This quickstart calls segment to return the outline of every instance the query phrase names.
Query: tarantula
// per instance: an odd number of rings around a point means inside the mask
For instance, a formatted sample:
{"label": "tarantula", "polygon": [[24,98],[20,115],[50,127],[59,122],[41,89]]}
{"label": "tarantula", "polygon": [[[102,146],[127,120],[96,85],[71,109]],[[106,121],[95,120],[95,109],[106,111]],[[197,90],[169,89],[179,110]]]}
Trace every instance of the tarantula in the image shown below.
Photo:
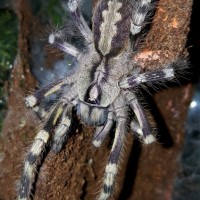
{"label": "tarantula", "polygon": [[[140,33],[145,23],[147,14],[152,6],[151,0],[100,0],[94,11],[93,20],[93,27],[91,31],[84,19],[80,10],[80,2],[77,0],[70,0],[64,2],[76,28],[84,39],[85,43],[85,47],[82,51],[64,39],[62,31],[55,32],[49,35],[49,43],[65,53],[73,56],[77,59],[78,67],[65,77],[57,80],[40,89],[33,94],[25,98],[26,107],[32,108],[35,112],[39,112],[41,106],[50,95],[60,93],[59,97],[48,110],[48,112],[43,117],[43,124],[42,129],[38,132],[30,149],[25,159],[18,197],[19,200],[23,200],[30,199],[32,186],[35,180],[36,170],[41,162],[44,150],[51,144],[50,147],[55,153],[60,151],[67,138],[72,121],[72,112],[76,112],[80,119],[88,125],[96,126],[96,130],[93,140],[93,145],[98,148],[111,130],[115,122],[116,128],[113,143],[106,167],[103,182],[103,187],[98,198],[100,200],[105,200],[109,198],[112,193],[119,164],[119,161],[123,146],[128,123],[133,132],[146,144],[154,142],[155,138],[143,108],[137,97],[137,87],[147,83],[152,83],[161,81],[172,80],[175,76],[178,64],[176,61],[159,67],[159,69],[145,70],[132,58],[136,51],[134,37]],[[129,119],[130,109],[135,115],[135,119]]]}

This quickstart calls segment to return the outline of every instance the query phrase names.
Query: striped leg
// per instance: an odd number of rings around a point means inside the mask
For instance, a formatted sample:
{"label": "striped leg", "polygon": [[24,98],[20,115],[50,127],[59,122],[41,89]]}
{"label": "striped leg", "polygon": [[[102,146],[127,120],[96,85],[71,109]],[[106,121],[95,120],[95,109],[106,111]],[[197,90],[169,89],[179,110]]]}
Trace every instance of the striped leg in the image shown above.
{"label": "striped leg", "polygon": [[63,146],[63,145],[65,142],[66,141],[69,130],[70,124],[71,126],[72,110],[74,105],[68,105],[65,109],[62,115],[61,121],[60,122],[57,126],[54,132],[53,142],[52,149],[55,153],[59,153]]}
{"label": "striped leg", "polygon": [[57,33],[53,33],[49,35],[49,43],[59,49],[65,53],[66,53],[75,57],[79,57],[78,56],[80,53],[77,48],[70,44],[66,42],[64,42],[63,43],[61,34]]}
{"label": "striped leg", "polygon": [[79,7],[79,4],[77,0],[69,0],[68,4],[67,2],[68,10],[69,10],[72,17],[77,26],[83,37],[84,37],[88,44],[89,44],[93,42],[93,36],[92,31],[91,31],[83,17]]}
{"label": "striped leg", "polygon": [[136,97],[133,93],[128,92],[124,94],[126,99],[129,103],[133,110],[136,116],[142,131],[143,139],[145,144],[149,144],[154,142],[156,140],[154,136],[153,137],[152,132],[147,118],[143,108],[140,104]]}
{"label": "striped leg", "polygon": [[134,35],[138,34],[141,30],[143,25],[143,23],[148,12],[150,8],[151,2],[153,0],[134,0],[134,11],[132,15],[131,30],[130,30],[133,35]]}
{"label": "striped leg", "polygon": [[131,122],[130,126],[132,131],[134,131],[132,132],[138,136],[143,138],[143,133],[141,128],[139,124],[136,120],[133,119]]}
{"label": "striped leg", "polygon": [[41,161],[43,153],[48,142],[49,142],[50,136],[48,131],[44,129],[39,132],[38,133],[35,138],[34,143],[33,143],[29,153],[28,154],[25,160],[25,162],[23,172],[21,179],[20,188],[19,193],[18,200],[26,200],[30,199],[31,192],[32,186],[35,180],[35,177],[37,172],[37,168]]}
{"label": "striped leg", "polygon": [[175,76],[175,71],[172,64],[172,66],[167,68],[151,71],[143,73],[136,75],[131,76],[123,80],[119,83],[120,87],[126,89],[134,87],[136,87],[145,83],[156,83],[163,82],[167,80],[173,79]]}
{"label": "striped leg", "polygon": [[93,140],[92,142],[95,147],[100,147],[102,143],[105,138],[109,133],[113,125],[113,111],[109,111],[108,113],[108,117],[105,125],[101,126],[96,128],[96,131],[94,135]]}
{"label": "striped leg", "polygon": [[183,58],[175,60],[173,62],[165,64],[161,66],[160,65],[160,69],[153,70],[145,72],[146,73],[136,74],[134,75],[126,78],[119,83],[120,88],[126,89],[139,86],[143,84],[144,83],[148,83],[146,84],[150,85],[154,83],[163,83],[166,81],[174,79],[174,78],[180,76],[181,78],[184,74],[182,73],[186,73],[189,65],[187,59],[181,59]]}
{"label": "striped leg", "polygon": [[40,120],[41,119],[42,121],[42,119],[46,119],[45,118],[48,114],[49,113],[45,111],[45,109],[40,106],[36,106],[32,108],[35,113],[36,113]]}
{"label": "striped leg", "polygon": [[130,126],[131,130],[132,130],[134,135],[143,141],[144,141],[144,137],[143,134],[142,129],[139,124],[138,121],[134,120],[132,120]]}
{"label": "striped leg", "polygon": [[51,115],[43,127],[43,129],[37,133],[37,134],[31,147],[29,152],[26,157],[25,160],[23,171],[21,179],[19,191],[18,200],[29,200],[31,195],[31,191],[34,181],[35,183],[35,178],[37,171],[38,167],[40,164],[43,157],[43,154],[51,138],[50,132],[53,125],[54,127],[57,122],[58,118],[60,117],[59,110],[63,109],[63,105],[59,104],[54,108],[52,113],[51,114]]}
{"label": "striped leg", "polygon": [[[57,92],[63,87],[65,87],[70,84],[74,82],[75,82],[75,75],[73,74],[67,77],[60,79],[45,86],[38,90],[33,94],[26,97],[25,99],[25,103],[28,108],[32,108],[36,106],[38,104],[40,104],[43,99],[44,98],[48,97],[48,96]],[[34,110],[37,111],[37,108]]]}
{"label": "striped leg", "polygon": [[66,107],[64,110],[61,110],[62,115],[61,119],[58,123],[57,127],[55,129],[54,133],[52,150],[56,153],[57,153],[61,150],[63,145],[67,138],[67,136],[69,132],[69,128],[71,124],[72,119],[72,115],[73,107],[75,107],[77,104],[78,100],[78,96],[76,92],[73,91],[76,91],[76,84],[72,84],[70,88],[66,88],[68,89],[62,93],[64,93],[62,97],[61,96],[61,100],[65,103]]}
{"label": "striped leg", "polygon": [[[33,95],[28,96],[27,98],[30,98],[30,96],[33,100],[34,96],[36,99],[36,105],[32,108],[35,113],[41,118],[39,119],[44,119],[48,116],[51,111],[51,109],[49,113],[46,108],[44,107],[49,106],[49,102],[43,102],[41,101],[46,99],[44,98],[51,94],[55,93],[62,88],[59,86],[55,86],[54,88],[50,88],[46,93],[42,94],[40,93],[38,96],[37,92],[42,92],[40,91],[46,88],[42,88],[41,90],[35,92],[35,94]],[[63,84],[63,87],[66,87],[65,89],[63,88],[62,93],[66,94],[61,97],[62,98],[58,97],[58,100],[59,98],[66,103],[73,101],[74,98],[76,98],[76,93],[71,94],[71,90],[74,91],[74,88],[76,84],[71,84],[69,89],[66,83],[66,85],[64,86]],[[38,97],[40,98],[36,98],[36,97],[40,96]],[[53,101],[53,105],[55,104]],[[46,91],[41,91],[44,92]],[[30,107],[29,105],[28,107]]]}
{"label": "striped leg", "polygon": [[126,121],[127,113],[125,109],[120,104],[122,103],[118,102],[118,104],[116,101],[115,111],[116,115],[116,119],[117,123],[115,135],[114,140],[111,151],[106,168],[103,182],[103,188],[99,197],[98,200],[107,200],[110,196],[112,193],[114,186],[115,182],[115,178],[118,171],[118,167],[121,153],[124,142],[126,130]]}

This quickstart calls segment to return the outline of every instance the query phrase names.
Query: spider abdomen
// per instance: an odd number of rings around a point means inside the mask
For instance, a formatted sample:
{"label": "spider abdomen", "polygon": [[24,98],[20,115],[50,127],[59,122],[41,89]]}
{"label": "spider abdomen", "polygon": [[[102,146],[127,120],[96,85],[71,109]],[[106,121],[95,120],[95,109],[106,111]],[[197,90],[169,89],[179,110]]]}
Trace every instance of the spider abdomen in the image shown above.
{"label": "spider abdomen", "polygon": [[94,38],[94,42],[97,52],[103,56],[115,56],[121,52],[125,47],[126,43],[127,45],[127,40],[129,40],[130,24],[130,18],[129,5],[127,1],[106,1],[102,0],[99,4],[95,12],[93,20]]}

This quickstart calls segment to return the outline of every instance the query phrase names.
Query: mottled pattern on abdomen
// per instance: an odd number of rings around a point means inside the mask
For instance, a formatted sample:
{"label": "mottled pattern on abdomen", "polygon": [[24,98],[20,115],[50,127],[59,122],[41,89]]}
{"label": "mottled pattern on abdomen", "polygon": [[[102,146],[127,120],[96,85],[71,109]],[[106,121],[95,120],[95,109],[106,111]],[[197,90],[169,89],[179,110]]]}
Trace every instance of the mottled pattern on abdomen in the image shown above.
{"label": "mottled pattern on abdomen", "polygon": [[93,19],[94,39],[95,47],[98,53],[102,55],[103,56],[107,56],[111,57],[115,56],[121,52],[125,47],[129,39],[130,27],[130,18],[131,14],[130,11],[131,5],[129,6],[123,4],[128,4],[128,1],[112,0],[108,1],[102,0],[99,4],[95,13],[96,13]]}

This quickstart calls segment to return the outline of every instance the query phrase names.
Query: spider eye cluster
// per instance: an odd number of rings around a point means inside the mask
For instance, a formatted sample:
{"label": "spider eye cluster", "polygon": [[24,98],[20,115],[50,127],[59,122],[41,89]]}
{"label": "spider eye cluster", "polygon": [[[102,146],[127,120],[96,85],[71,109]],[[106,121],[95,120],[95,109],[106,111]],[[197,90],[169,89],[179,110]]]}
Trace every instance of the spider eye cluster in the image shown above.
{"label": "spider eye cluster", "polygon": [[85,99],[85,103],[86,102],[93,105],[99,105],[100,101],[100,87],[96,86],[98,85],[94,85],[90,87],[89,86],[88,92],[86,93],[88,93]]}

